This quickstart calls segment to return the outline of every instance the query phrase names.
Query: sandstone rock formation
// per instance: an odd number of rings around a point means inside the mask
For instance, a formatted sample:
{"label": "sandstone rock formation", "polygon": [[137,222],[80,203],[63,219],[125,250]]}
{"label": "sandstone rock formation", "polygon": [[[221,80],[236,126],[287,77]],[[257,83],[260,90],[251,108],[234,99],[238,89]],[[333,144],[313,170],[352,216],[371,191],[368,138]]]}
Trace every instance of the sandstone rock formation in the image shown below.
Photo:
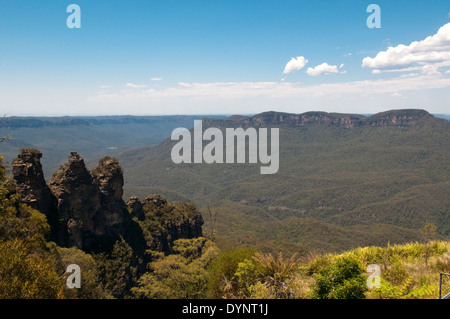
{"label": "sandstone rock formation", "polygon": [[[52,195],[45,181],[40,160],[43,154],[39,151],[34,149],[22,149],[17,158],[12,163],[12,173],[14,178],[17,182],[17,191],[21,196],[24,202],[36,209],[40,208],[45,209],[45,205],[48,202],[43,200]],[[39,207],[40,205],[44,205],[43,207]]]}
{"label": "sandstone rock formation", "polygon": [[17,193],[21,195],[23,201],[33,208],[45,213],[46,214],[50,224],[56,219],[56,199],[53,195],[45,180],[43,170],[40,161],[42,153],[36,149],[31,148],[27,148],[21,150],[16,159],[12,161],[12,173],[13,177],[16,181],[17,189]]}
{"label": "sandstone rock formation", "polygon": [[16,181],[18,193],[22,196],[23,201],[45,214],[51,227],[51,237],[59,246],[66,247],[75,246],[86,251],[103,251],[112,245],[120,237],[127,238],[143,253],[147,249],[170,253],[174,240],[182,238],[193,238],[202,236],[203,219],[194,205],[186,203],[170,203],[161,195],[147,196],[142,202],[134,195],[125,203],[122,197],[124,181],[123,171],[117,159],[110,157],[100,159],[98,167],[90,171],[86,168],[83,158],[77,152],[71,152],[67,163],[61,166],[53,175],[49,187],[45,182],[40,161],[42,153],[35,149],[23,149],[12,165],[13,176]]}
{"label": "sandstone rock formation", "polygon": [[131,215],[139,220],[144,220],[145,216],[144,210],[143,209],[143,205],[142,203],[137,196],[131,196],[129,200],[126,203],[127,206]]}
{"label": "sandstone rock formation", "polygon": [[125,203],[122,197],[123,195],[123,188],[124,182],[123,171],[117,159],[106,156],[99,161],[99,166],[92,171],[92,175],[95,183],[100,191],[101,197],[101,205],[103,212],[105,233],[108,235],[114,236],[118,234],[124,234],[128,217],[129,218]]}
{"label": "sandstone rock formation", "polygon": [[50,183],[50,187],[57,200],[58,228],[56,242],[63,247],[69,247],[74,246],[86,250],[90,250],[99,245],[106,233],[106,224],[101,203],[101,193],[92,176],[86,167],[83,159],[75,152],[71,152],[68,163],[61,166],[60,170],[54,173]]}

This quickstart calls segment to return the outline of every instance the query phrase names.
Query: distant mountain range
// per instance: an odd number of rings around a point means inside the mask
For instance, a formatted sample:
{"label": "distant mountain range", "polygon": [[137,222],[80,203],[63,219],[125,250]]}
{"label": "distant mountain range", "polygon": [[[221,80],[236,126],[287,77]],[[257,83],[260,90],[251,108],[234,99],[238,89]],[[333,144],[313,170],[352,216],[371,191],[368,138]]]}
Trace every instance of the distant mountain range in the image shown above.
{"label": "distant mountain range", "polygon": [[10,162],[18,155],[20,148],[37,148],[43,152],[42,162],[46,179],[50,179],[50,174],[58,169],[60,165],[66,162],[71,151],[76,151],[83,155],[88,167],[95,167],[99,158],[108,155],[113,156],[123,151],[134,147],[156,145],[169,136],[174,128],[192,125],[194,119],[200,119],[206,116],[197,115],[181,116],[122,116],[60,117],[9,117],[0,127],[0,137],[9,134],[13,138],[0,144],[0,153],[5,158],[5,162]]}
{"label": "distant mountain range", "polygon": [[[8,163],[16,157],[21,147],[36,147],[44,153],[42,160],[46,181],[50,180],[50,173],[57,170],[60,164],[65,163],[71,151],[77,151],[85,160],[88,167],[96,167],[98,159],[105,155],[116,156],[124,170],[125,186],[125,198],[135,194],[143,198],[149,194],[160,193],[172,201],[192,201],[202,210],[205,221],[204,232],[212,234],[212,217],[216,219],[214,236],[221,247],[254,246],[266,251],[305,252],[341,251],[359,246],[407,242],[420,239],[420,230],[426,223],[435,223],[440,237],[450,238],[450,129],[449,116],[441,115],[434,116],[423,110],[394,110],[371,115],[310,112],[299,114],[268,112],[254,115],[214,116],[126,116],[34,118],[9,118],[9,132],[13,139],[0,143],[0,153]],[[280,169],[275,175],[261,175],[257,164],[174,164],[169,156],[175,142],[167,138],[176,127],[192,128],[195,119],[203,119],[203,128],[217,127],[223,130],[228,127],[276,127],[280,129]],[[7,134],[4,125],[0,136]]]}

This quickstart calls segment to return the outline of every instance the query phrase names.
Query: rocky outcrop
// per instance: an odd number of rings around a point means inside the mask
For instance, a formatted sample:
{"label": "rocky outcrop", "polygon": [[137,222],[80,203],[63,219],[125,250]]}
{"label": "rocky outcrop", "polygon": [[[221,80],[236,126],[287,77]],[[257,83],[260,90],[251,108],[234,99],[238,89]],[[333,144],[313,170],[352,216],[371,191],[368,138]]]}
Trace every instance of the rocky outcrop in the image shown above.
{"label": "rocky outcrop", "polygon": [[50,187],[57,200],[58,227],[56,242],[63,247],[69,247],[74,246],[89,251],[98,246],[106,234],[106,219],[104,215],[101,199],[101,193],[92,176],[86,167],[83,159],[75,152],[71,152],[68,163],[61,166],[60,170],[54,173],[50,183]]}
{"label": "rocky outcrop", "polygon": [[201,214],[193,204],[183,202],[169,203],[164,196],[158,194],[146,197],[141,201],[135,196],[131,197],[127,202],[130,213],[140,220],[143,229],[148,231],[146,240],[148,249],[170,253],[173,246],[174,241],[178,239],[185,238],[189,239],[202,236],[202,226],[204,222]]}
{"label": "rocky outcrop", "polygon": [[23,203],[26,203],[33,208],[45,213],[51,224],[56,219],[56,199],[51,192],[45,180],[42,166],[40,161],[42,154],[39,150],[32,148],[26,148],[21,150],[16,159],[12,163],[12,173],[13,177],[16,181],[17,188],[16,186],[17,193],[21,195]]}
{"label": "rocky outcrop", "polygon": [[143,205],[142,203],[137,196],[131,196],[129,200],[126,203],[127,206],[132,217],[134,217],[141,221],[144,220],[145,216],[144,210],[143,209]]}
{"label": "rocky outcrop", "polygon": [[105,234],[113,236],[124,233],[128,216],[128,212],[122,197],[123,195],[123,186],[124,184],[123,171],[117,159],[108,156],[101,159],[97,168],[92,171],[94,181],[100,191],[101,197],[101,205],[103,212]]}
{"label": "rocky outcrop", "polygon": [[120,237],[127,239],[133,247],[140,251],[138,255],[143,255],[147,249],[170,253],[174,241],[181,238],[193,238],[202,236],[203,219],[194,205],[186,203],[169,203],[163,195],[146,196],[142,201],[134,195],[125,203],[123,199],[123,188],[124,182],[123,171],[117,159],[110,157],[103,157],[96,168],[89,172],[83,159],[77,152],[71,152],[67,163],[63,165],[53,174],[49,187],[45,182],[40,161],[42,153],[35,149],[23,149],[12,165],[14,178],[17,185],[17,191],[21,196],[23,201],[46,215],[51,227],[51,239],[63,247],[77,247],[86,251],[106,251]]}
{"label": "rocky outcrop", "polygon": [[174,203],[168,203],[165,197],[159,194],[145,197],[143,203],[144,211],[147,211],[148,217],[158,221],[163,227],[167,231],[167,235],[171,242],[181,238],[194,238],[202,236],[202,226],[204,222],[202,216],[194,204],[182,202]]}

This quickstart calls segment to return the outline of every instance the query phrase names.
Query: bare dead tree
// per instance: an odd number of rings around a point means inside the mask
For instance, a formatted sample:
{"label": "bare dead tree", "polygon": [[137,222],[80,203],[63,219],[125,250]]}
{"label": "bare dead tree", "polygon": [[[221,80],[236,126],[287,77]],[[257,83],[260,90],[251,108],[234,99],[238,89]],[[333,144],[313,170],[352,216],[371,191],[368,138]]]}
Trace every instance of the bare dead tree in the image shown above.
{"label": "bare dead tree", "polygon": [[215,239],[215,235],[216,231],[215,227],[217,218],[217,212],[213,212],[210,207],[211,206],[207,205],[207,211],[210,222],[209,228],[210,228],[209,234],[210,240],[214,241]]}
{"label": "bare dead tree", "polygon": [[9,118],[5,117],[7,116],[5,114],[2,119],[0,121],[0,126],[5,125],[6,125],[8,132],[6,136],[0,137],[0,142],[1,144],[4,140],[8,140],[12,139],[11,134],[10,136],[10,131]]}

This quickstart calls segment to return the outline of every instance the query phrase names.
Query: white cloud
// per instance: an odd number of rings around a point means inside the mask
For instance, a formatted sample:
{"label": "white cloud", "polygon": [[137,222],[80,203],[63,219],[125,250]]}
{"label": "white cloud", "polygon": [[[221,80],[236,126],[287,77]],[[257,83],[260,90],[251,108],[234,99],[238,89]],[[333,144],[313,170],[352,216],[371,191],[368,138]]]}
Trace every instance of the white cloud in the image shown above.
{"label": "white cloud", "polygon": [[296,58],[291,58],[291,60],[287,63],[283,72],[284,74],[288,74],[301,69],[304,68],[308,61],[305,57],[301,56],[300,56]]}
{"label": "white cloud", "polygon": [[[306,73],[311,76],[318,76],[328,74],[339,73],[338,68],[336,65],[329,65],[329,64],[325,62],[313,68],[311,68],[311,67],[307,69]],[[341,67],[343,66],[342,64]]]}
{"label": "white cloud", "polygon": [[[393,77],[369,80],[307,85],[297,82],[219,82],[209,83],[181,82],[174,86],[150,90],[141,90],[115,91],[108,94],[99,92],[81,103],[86,113],[92,112],[91,109],[101,113],[102,109],[108,114],[125,112],[136,114],[219,114],[224,112],[228,114],[257,113],[270,110],[298,113],[304,111],[319,110],[332,112],[369,113],[384,111],[390,108],[422,108],[427,107],[428,112],[445,113],[447,102],[450,98],[450,77],[443,74],[411,73]],[[363,102],[364,108],[360,108]]]}
{"label": "white cloud", "polygon": [[143,85],[142,83],[142,85],[130,83],[126,83],[126,85],[125,86],[129,88],[143,88],[147,87],[147,85]]}
{"label": "white cloud", "polygon": [[154,78],[149,79],[152,81],[162,81],[163,79],[158,77],[154,77]]}
{"label": "white cloud", "polygon": [[108,85],[100,85],[100,88],[103,89],[109,88],[112,86]]}
{"label": "white cloud", "polygon": [[377,73],[388,72],[409,71],[413,69],[421,69],[428,72],[432,70],[436,71],[440,67],[450,65],[450,22],[440,28],[437,33],[420,41],[415,41],[408,45],[400,44],[394,47],[392,46],[385,51],[381,51],[373,58],[369,57],[363,58],[362,67],[374,69]]}

